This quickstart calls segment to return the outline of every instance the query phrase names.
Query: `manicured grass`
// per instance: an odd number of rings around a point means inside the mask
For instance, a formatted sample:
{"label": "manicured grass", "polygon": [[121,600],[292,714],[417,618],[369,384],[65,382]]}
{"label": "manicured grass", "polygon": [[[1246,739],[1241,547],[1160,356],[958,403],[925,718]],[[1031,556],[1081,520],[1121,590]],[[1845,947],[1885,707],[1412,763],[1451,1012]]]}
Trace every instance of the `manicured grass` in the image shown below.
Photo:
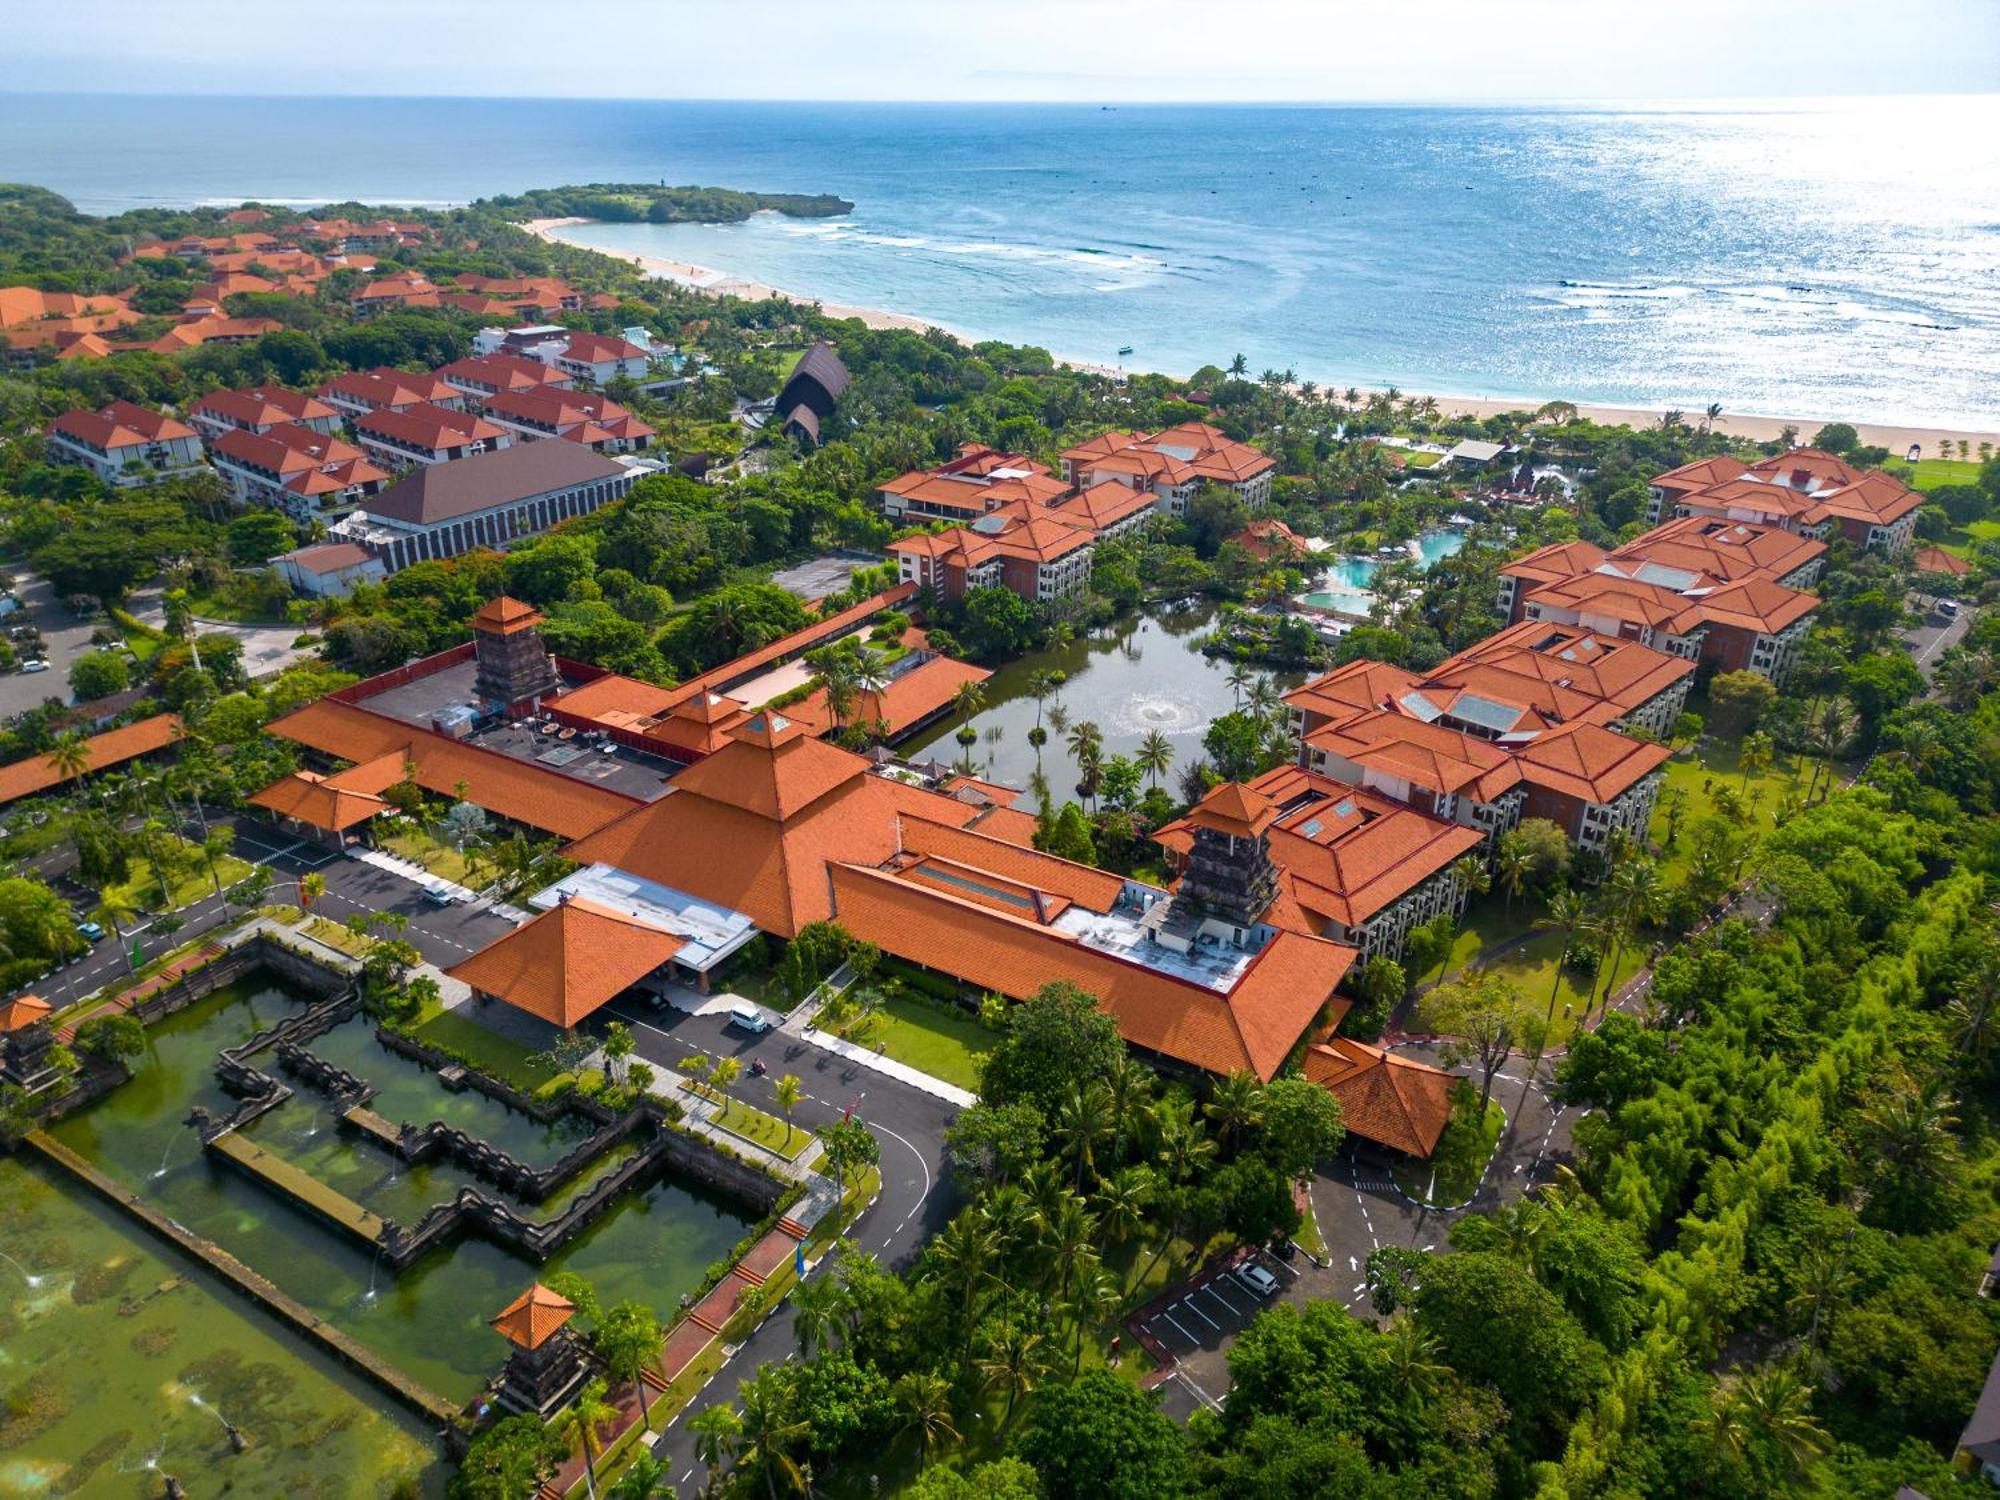
{"label": "manicured grass", "polygon": [[[150,864],[142,855],[131,858],[128,880],[119,885],[105,888],[106,898],[114,896],[136,909],[155,912],[181,909],[215,893],[215,885],[206,862],[197,856],[186,874],[170,886],[164,902]],[[225,855],[216,862],[216,872],[225,890],[252,874],[252,866],[233,855]]]}
{"label": "manicured grass", "polygon": [[[1706,735],[1698,745],[1676,753],[1664,769],[1666,779],[1649,828],[1649,840],[1661,850],[1661,875],[1671,884],[1684,876],[1693,848],[1687,831],[1718,810],[1724,789],[1738,797],[1748,821],[1745,825],[1755,838],[1775,827],[1783,803],[1789,796],[1802,794],[1813,767],[1806,758],[1776,752],[1770,766],[1744,773],[1739,763],[1740,735]],[[1672,792],[1681,798],[1678,832],[1671,848],[1668,843]]]}
{"label": "manicured grass", "polygon": [[380,840],[380,846],[388,852],[419,865],[429,873],[449,882],[473,889],[481,889],[496,878],[498,872],[490,866],[482,866],[475,872],[471,871],[466,856],[425,830],[411,830]]}
{"label": "manicured grass", "polygon": [[1436,466],[1444,455],[1426,450],[1388,450],[1400,452],[1405,462],[1405,468],[1427,468]]}
{"label": "manicured grass", "polygon": [[1929,491],[1950,484],[1970,484],[1976,482],[1981,465],[1977,459],[1965,461],[1939,458],[1924,458],[1913,467],[1905,462],[1897,461],[1884,465],[1884,469],[1918,491]]}
{"label": "manicured grass", "polygon": [[753,1142],[789,1160],[796,1159],[812,1141],[811,1132],[794,1124],[788,1133],[785,1121],[756,1109],[733,1097],[724,1095],[722,1111],[713,1118],[714,1123],[731,1133]]}
{"label": "manicured grass", "polygon": [[299,928],[306,936],[354,957],[363,957],[373,945],[373,939],[356,935],[342,924],[322,916],[308,915]]}
{"label": "manicured grass", "polygon": [[[1594,977],[1565,968],[1557,975],[1565,938],[1559,930],[1534,931],[1531,923],[1543,908],[1525,899],[1515,899],[1511,920],[1506,916],[1504,898],[1491,893],[1473,902],[1445,972],[1455,978],[1471,967],[1495,972],[1513,982],[1536,1009],[1546,1010],[1554,989],[1554,1017],[1548,1047],[1561,1046],[1593,990],[1601,991],[1604,982],[1601,968]],[[1644,962],[1648,944],[1643,941],[1626,944],[1612,982],[1613,989],[1630,978]],[[1525,940],[1496,953],[1509,939],[1525,936]],[[1435,979],[1435,969],[1422,977]]]}
{"label": "manicured grass", "polygon": [[1424,1203],[1442,1208],[1463,1204],[1475,1193],[1505,1123],[1505,1112],[1497,1102],[1489,1100],[1482,1116],[1475,1089],[1463,1086],[1454,1090],[1451,1117],[1429,1162],[1400,1158],[1392,1169],[1395,1180],[1404,1193]]}
{"label": "manicured grass", "polygon": [[884,997],[880,1010],[870,1017],[857,1016],[845,1023],[838,1034],[859,1045],[865,1045],[888,1057],[969,1091],[978,1089],[980,1063],[999,1039],[996,1033],[973,1016],[953,1014],[941,1006],[903,996]]}
{"label": "manicured grass", "polygon": [[522,1045],[454,1011],[442,1011],[419,1024],[413,1031],[417,1039],[448,1049],[471,1060],[480,1069],[529,1093],[555,1078],[554,1071],[535,1061],[535,1054]]}

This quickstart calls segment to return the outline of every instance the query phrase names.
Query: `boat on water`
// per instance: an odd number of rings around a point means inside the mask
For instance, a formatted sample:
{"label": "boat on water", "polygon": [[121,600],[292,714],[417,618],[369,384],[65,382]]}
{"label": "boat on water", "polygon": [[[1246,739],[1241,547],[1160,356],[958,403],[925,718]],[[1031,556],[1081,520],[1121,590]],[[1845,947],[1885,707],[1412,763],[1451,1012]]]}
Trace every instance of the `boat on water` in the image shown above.
{"label": "boat on water", "polygon": [[1130,345],[1123,345],[1117,351],[1120,356],[1131,356],[1134,352],[1134,347]]}

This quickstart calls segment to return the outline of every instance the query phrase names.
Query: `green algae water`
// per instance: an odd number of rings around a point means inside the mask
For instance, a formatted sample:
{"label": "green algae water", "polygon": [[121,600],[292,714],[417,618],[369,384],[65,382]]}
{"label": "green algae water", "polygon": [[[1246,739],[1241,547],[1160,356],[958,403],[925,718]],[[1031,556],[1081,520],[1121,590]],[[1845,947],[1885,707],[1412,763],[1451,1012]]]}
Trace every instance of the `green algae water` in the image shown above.
{"label": "green algae water", "polygon": [[[268,975],[252,975],[149,1028],[149,1050],[134,1061],[134,1079],[101,1102],[55,1126],[52,1134],[182,1224],[217,1243],[314,1311],[444,1398],[466,1401],[500,1368],[507,1349],[486,1323],[539,1275],[566,1269],[590,1279],[604,1302],[639,1299],[665,1318],[749,1229],[752,1218],[730,1201],[670,1178],[625,1197],[544,1267],[469,1236],[396,1273],[361,1242],[346,1236],[234,1168],[209,1159],[184,1121],[195,1103],[224,1114],[236,1104],[212,1073],[216,1052],[257,1034],[307,1002]],[[408,1224],[473,1178],[448,1163],[413,1168],[339,1127],[325,1099],[305,1088],[248,1128],[251,1139],[364,1206]],[[572,1127],[542,1125],[482,1097],[446,1090],[420,1068],[378,1046],[366,1024],[355,1021],[306,1046],[380,1087],[393,1119],[441,1119],[497,1137],[532,1162],[554,1160],[573,1140]],[[550,1203],[522,1211],[548,1218],[623,1155],[616,1153],[563,1188]]]}
{"label": "green algae water", "polygon": [[[33,1161],[0,1159],[0,1388],[0,1495],[154,1500],[171,1473],[197,1498],[221,1492],[302,1500],[442,1494],[444,1462],[419,1423],[334,1362],[307,1350],[280,1325],[208,1277],[201,1267]],[[240,1428],[248,1443],[241,1455],[230,1450],[224,1422]]]}

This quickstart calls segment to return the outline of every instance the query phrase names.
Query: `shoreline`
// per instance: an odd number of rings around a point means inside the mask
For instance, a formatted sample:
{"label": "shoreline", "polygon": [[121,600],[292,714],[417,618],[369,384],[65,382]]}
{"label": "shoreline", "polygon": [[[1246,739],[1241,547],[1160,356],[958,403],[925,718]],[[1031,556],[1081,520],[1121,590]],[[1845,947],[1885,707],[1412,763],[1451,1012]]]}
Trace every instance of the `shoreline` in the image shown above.
{"label": "shoreline", "polygon": [[[923,332],[934,327],[969,343],[977,340],[946,323],[889,310],[835,303],[714,268],[636,252],[604,249],[566,238],[556,231],[599,221],[578,217],[527,220],[519,226],[535,238],[624,260],[653,276],[697,292],[755,300],[782,299],[817,307],[830,318],[859,320],[868,328]],[[1943,441],[1992,442],[2000,448],[2000,430],[1944,428],[1891,422],[1851,421],[1863,445],[1886,447],[1899,460],[1913,443],[1921,446],[1924,457],[1939,457]],[[1795,427],[1802,442],[1834,418],[1782,417],[1725,411],[1713,426],[1718,433],[1752,442],[1776,442],[1786,426]],[[1562,397],[1499,399],[1432,392],[1444,414],[1485,418],[1512,411],[1531,410]],[[1643,428],[1656,425],[1667,409],[1573,401],[1579,416],[1598,423]],[[1060,365],[1113,378],[1135,373],[1157,373],[1184,380],[1189,372],[1134,371],[1054,353]],[[1700,406],[1682,411],[1690,427],[1702,420]],[[1404,392],[1403,396],[1420,398],[1427,393]]]}

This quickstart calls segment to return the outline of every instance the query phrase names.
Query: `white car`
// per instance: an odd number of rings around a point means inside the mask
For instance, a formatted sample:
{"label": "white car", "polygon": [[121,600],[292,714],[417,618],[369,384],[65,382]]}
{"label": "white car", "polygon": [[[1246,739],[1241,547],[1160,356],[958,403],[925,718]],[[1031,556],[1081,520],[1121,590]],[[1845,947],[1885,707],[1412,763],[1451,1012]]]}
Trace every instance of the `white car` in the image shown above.
{"label": "white car", "polygon": [[1239,1282],[1256,1296],[1269,1297],[1276,1295],[1282,1288],[1282,1284],[1276,1276],[1260,1264],[1253,1261],[1240,1266],[1234,1273]]}
{"label": "white car", "polygon": [[20,669],[23,674],[33,674],[48,671],[51,664],[46,660],[41,658],[33,658],[24,662]]}

